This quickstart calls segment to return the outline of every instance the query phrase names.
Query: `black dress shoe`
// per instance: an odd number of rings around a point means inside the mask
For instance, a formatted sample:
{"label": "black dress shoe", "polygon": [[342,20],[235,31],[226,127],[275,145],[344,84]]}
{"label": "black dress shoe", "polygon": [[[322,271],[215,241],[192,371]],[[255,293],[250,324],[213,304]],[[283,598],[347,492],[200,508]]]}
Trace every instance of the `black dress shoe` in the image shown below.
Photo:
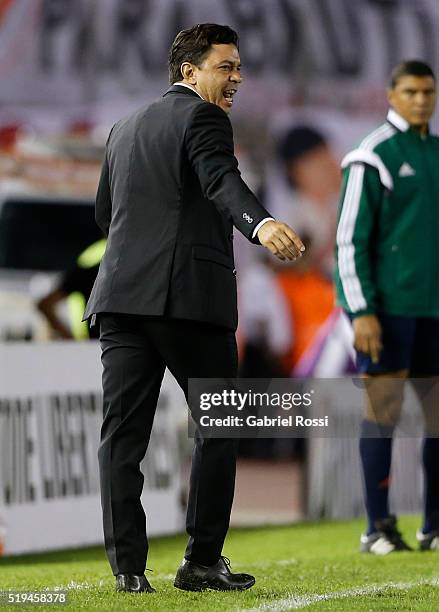
{"label": "black dress shoe", "polygon": [[126,574],[118,574],[116,577],[116,591],[121,592],[139,593],[144,592],[152,593],[156,591],[149,583],[144,575]]}
{"label": "black dress shoe", "polygon": [[252,587],[255,583],[255,578],[250,575],[241,573],[237,574],[230,573],[230,561],[225,557],[220,557],[217,563],[211,566],[204,566],[185,559],[183,561],[177,572],[174,584],[174,586],[180,589],[190,591],[201,591],[207,589],[211,589],[223,591],[236,590],[244,590]]}

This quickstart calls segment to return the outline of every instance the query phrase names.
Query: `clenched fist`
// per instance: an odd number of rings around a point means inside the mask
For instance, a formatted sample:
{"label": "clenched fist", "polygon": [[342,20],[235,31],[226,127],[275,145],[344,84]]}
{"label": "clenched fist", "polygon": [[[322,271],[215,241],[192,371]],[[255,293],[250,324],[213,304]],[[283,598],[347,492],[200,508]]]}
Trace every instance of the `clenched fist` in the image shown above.
{"label": "clenched fist", "polygon": [[277,257],[281,260],[288,260],[293,261],[298,257],[300,257],[305,249],[305,247],[298,236],[287,224],[279,222],[274,221],[268,221],[262,225],[257,234],[260,243],[269,250]]}

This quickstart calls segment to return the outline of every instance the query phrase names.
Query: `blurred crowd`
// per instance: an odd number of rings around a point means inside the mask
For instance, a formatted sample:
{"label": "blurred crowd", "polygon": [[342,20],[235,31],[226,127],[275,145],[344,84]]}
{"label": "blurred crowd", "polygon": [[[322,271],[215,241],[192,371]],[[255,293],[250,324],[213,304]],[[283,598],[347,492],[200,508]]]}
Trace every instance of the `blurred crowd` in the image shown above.
{"label": "blurred crowd", "polygon": [[[339,162],[326,134],[311,124],[297,123],[285,126],[272,140],[262,173],[255,167],[249,150],[238,142],[236,149],[243,177],[274,217],[288,223],[299,233],[306,245],[306,254],[298,262],[282,264],[265,250],[252,248],[242,236],[235,232],[235,252],[237,272],[240,319],[238,338],[242,377],[282,377],[313,374],[324,344],[337,327],[338,316],[334,308],[334,293],[332,281],[336,216],[341,177]],[[62,137],[40,137],[15,125],[4,126],[0,131],[0,194],[3,199],[16,195],[51,196],[51,204],[57,206],[57,197],[86,200],[91,210],[105,139],[105,130],[97,130],[83,122],[71,124]],[[84,252],[100,240],[94,233],[85,244],[84,238],[70,245],[70,257],[61,258],[63,229],[54,227],[55,240],[45,244],[48,258],[56,263],[49,268],[58,272],[43,283],[41,270],[35,270],[29,288],[34,317],[44,329],[44,333],[27,328],[24,337],[31,339],[71,338],[82,339],[90,336],[79,322],[81,308],[90,292],[102,252],[102,241],[89,264],[83,265],[88,256]],[[2,333],[3,339],[18,339],[22,332],[10,330]],[[14,261],[2,262],[0,253],[0,268],[6,267],[13,271]],[[19,263],[17,267],[39,268],[32,264],[32,253],[28,253],[31,264]],[[68,219],[61,215],[60,224],[69,225]],[[343,360],[340,372],[345,368],[347,361]],[[86,230],[79,228],[78,235]]]}
{"label": "blurred crowd", "polygon": [[298,262],[282,264],[269,254],[259,251],[252,259],[242,252],[247,248],[241,239],[237,245],[237,264],[239,276],[240,316],[241,323],[239,330],[243,372],[248,376],[286,376],[295,375],[317,340],[321,331],[329,320],[334,310],[334,296],[332,282],[334,245],[337,202],[341,176],[338,162],[324,134],[309,125],[296,125],[287,128],[274,144],[274,154],[268,165],[264,179],[259,188],[259,196],[268,210],[277,218],[291,225],[299,234],[306,245],[306,254]]}
{"label": "blurred crowd", "polygon": [[[334,241],[337,203],[341,177],[338,161],[325,134],[309,124],[288,125],[272,142],[272,152],[261,176],[253,166],[250,152],[238,143],[237,150],[243,176],[273,216],[288,223],[302,236],[307,248],[305,257],[295,263],[281,264],[265,250],[252,248],[241,235],[235,236],[235,252],[237,269],[240,321],[238,332],[242,376],[297,376],[334,313],[334,295],[332,283]],[[98,178],[104,141],[89,125],[73,124],[62,137],[40,138],[16,126],[5,126],[0,131],[0,192],[3,198],[18,194],[39,197],[51,195],[51,202],[59,196],[61,207],[66,194],[79,200],[86,198],[91,206]],[[78,239],[77,245],[72,245],[70,261],[49,282],[30,283],[32,307],[39,312],[46,338],[84,338],[84,328],[78,325],[79,309],[70,295],[80,293],[87,300],[99,262],[85,268],[77,262],[85,248],[92,246]],[[43,334],[26,331],[26,337],[41,339]],[[55,239],[53,247],[57,250],[47,255],[56,261],[58,248]],[[5,336],[14,339],[21,334],[8,332]],[[8,261],[9,273],[15,265]],[[60,241],[63,232],[59,227]]]}

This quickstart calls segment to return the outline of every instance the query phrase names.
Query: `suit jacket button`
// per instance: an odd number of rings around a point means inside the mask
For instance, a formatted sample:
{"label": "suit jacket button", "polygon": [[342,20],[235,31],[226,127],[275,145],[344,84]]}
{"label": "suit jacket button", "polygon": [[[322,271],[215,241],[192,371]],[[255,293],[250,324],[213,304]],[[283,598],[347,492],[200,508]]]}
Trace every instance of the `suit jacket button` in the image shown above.
{"label": "suit jacket button", "polygon": [[235,276],[236,276],[236,268],[234,268],[233,271],[232,271]]}
{"label": "suit jacket button", "polygon": [[234,234],[233,233],[229,235],[229,240],[232,241],[233,241],[234,237]]}

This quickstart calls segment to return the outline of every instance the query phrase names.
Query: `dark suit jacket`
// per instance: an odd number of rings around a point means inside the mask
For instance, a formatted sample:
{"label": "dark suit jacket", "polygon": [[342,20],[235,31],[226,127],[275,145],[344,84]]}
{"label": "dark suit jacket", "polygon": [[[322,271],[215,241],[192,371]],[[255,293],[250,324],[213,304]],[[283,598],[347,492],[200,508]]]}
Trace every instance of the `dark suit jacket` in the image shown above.
{"label": "dark suit jacket", "polygon": [[252,233],[257,224],[269,214],[241,179],[234,153],[232,128],[226,113],[216,105],[206,102],[190,89],[176,85],[170,88],[162,98],[116,124],[110,132],[96,200],[96,221],[108,239],[106,251],[83,318],[88,318],[94,313],[111,312],[147,315],[160,315],[202,321],[235,329],[237,324],[236,283],[233,254],[233,224],[253,243]]}

